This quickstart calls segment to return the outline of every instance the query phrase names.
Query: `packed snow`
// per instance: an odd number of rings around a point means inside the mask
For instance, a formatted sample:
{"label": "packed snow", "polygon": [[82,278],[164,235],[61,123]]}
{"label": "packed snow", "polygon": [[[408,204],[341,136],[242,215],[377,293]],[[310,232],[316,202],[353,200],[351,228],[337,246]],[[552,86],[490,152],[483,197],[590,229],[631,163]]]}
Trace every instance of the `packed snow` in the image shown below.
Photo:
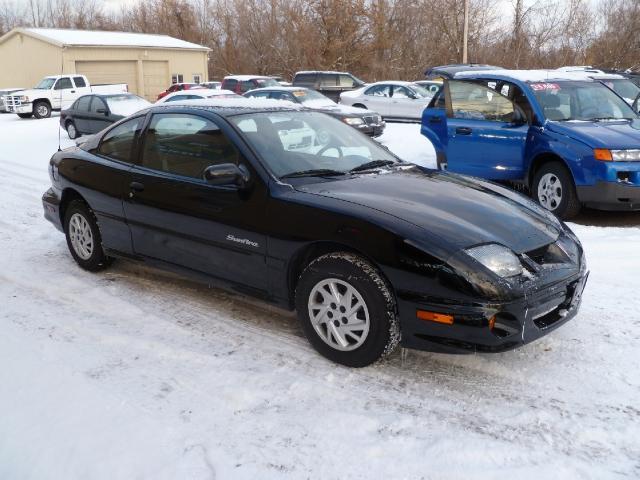
{"label": "packed snow", "polygon": [[[92,274],[79,269],[70,257],[63,235],[43,219],[40,195],[48,188],[47,162],[58,146],[58,119],[22,120],[10,114],[0,115],[0,393],[0,479],[302,479],[503,479],[599,479],[640,477],[640,321],[639,270],[640,214],[586,213],[571,225],[586,249],[591,274],[579,316],[541,340],[509,353],[456,356],[409,351],[365,369],[353,370],[330,363],[308,346],[293,314],[128,261],[118,261],[108,271]],[[390,124],[380,141],[408,160],[434,164],[433,150],[419,134],[419,126]],[[62,147],[73,144],[62,132]]]}

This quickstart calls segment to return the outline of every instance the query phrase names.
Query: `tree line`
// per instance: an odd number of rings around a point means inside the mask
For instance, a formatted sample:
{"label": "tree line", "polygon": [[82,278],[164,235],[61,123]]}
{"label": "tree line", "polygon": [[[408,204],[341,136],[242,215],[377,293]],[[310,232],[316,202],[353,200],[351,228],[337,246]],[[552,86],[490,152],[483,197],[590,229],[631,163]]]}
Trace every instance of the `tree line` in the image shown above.
{"label": "tree line", "polygon": [[[102,0],[0,0],[0,35],[17,26],[113,30],[165,34],[210,47],[210,78],[218,78],[231,73],[279,74],[288,77],[300,69],[349,70],[367,81],[421,78],[426,67],[461,62],[464,0],[141,0],[131,6],[117,10],[109,9]],[[565,65],[592,65],[601,67],[640,69],[640,2],[636,0],[602,0],[594,6],[586,0],[512,0],[508,3],[489,0],[470,0],[469,31],[469,61],[513,68],[553,68]]]}

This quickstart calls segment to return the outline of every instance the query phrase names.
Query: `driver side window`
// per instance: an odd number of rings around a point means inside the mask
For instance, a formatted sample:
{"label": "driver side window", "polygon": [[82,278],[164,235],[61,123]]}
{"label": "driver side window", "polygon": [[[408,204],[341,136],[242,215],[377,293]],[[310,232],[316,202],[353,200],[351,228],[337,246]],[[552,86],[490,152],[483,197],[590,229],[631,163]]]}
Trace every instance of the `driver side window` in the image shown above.
{"label": "driver side window", "polygon": [[491,88],[476,83],[459,81],[449,81],[449,92],[451,100],[451,111],[448,115],[453,118],[471,120],[479,120],[499,122],[512,122],[514,115],[514,105],[510,100]]}
{"label": "driver side window", "polygon": [[203,171],[211,165],[230,163],[239,164],[239,152],[218,126],[208,119],[194,115],[184,114],[154,114],[145,135],[141,161],[143,166],[152,169],[187,177],[202,179]]}

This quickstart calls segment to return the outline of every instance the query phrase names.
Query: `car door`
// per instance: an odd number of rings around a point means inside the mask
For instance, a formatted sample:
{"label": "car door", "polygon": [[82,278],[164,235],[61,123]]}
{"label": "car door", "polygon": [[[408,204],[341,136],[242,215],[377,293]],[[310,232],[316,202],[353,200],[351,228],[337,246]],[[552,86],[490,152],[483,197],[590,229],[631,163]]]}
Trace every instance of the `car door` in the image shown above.
{"label": "car door", "polygon": [[447,168],[452,171],[495,180],[520,179],[525,175],[523,161],[525,144],[530,129],[523,111],[510,100],[486,85],[468,81],[448,80],[445,91],[447,148],[446,152]]}
{"label": "car door", "polygon": [[[178,113],[153,113],[141,142],[138,165],[131,171],[129,196],[124,204],[125,213],[131,229],[134,249],[136,254],[212,276],[224,281],[243,285],[255,291],[267,291],[266,240],[264,223],[267,194],[266,186],[242,155],[236,144],[238,137],[223,120],[215,121],[210,117],[180,112]],[[251,175],[250,183],[245,188],[232,185],[214,186],[203,179],[203,171],[210,166],[230,163],[240,165]]]}
{"label": "car door", "polygon": [[137,143],[146,115],[139,115],[114,126],[102,136],[96,148],[90,151],[93,161],[79,161],[75,164],[70,165],[76,189],[85,198],[95,214],[99,223],[103,246],[109,250],[113,250],[126,254],[133,254],[130,229],[125,220],[123,208],[123,199],[128,192],[128,186],[130,174],[135,155]]}
{"label": "car door", "polygon": [[104,100],[98,96],[93,96],[90,106],[89,115],[89,120],[91,131],[88,133],[97,133],[113,123],[113,122],[109,117],[109,110]]}
{"label": "car door", "polygon": [[81,133],[92,133],[90,128],[89,119],[89,111],[91,100],[93,96],[89,95],[86,95],[81,97],[69,108],[68,115],[73,121],[76,127],[76,130]]}
{"label": "car door", "polygon": [[390,116],[401,118],[411,118],[413,119],[420,118],[423,109],[425,105],[424,99],[416,98],[416,94],[406,87],[401,85],[392,85],[391,98]]}
{"label": "car door", "polygon": [[356,100],[363,102],[367,109],[376,111],[377,112],[384,117],[392,116],[391,101],[391,86],[388,84],[382,84],[380,85],[374,85],[365,90],[362,95],[362,96]]}
{"label": "car door", "polygon": [[75,88],[70,77],[64,77],[58,79],[55,84],[53,90],[53,98],[52,100],[53,108],[58,108],[63,109],[67,108],[75,101],[77,97]]}

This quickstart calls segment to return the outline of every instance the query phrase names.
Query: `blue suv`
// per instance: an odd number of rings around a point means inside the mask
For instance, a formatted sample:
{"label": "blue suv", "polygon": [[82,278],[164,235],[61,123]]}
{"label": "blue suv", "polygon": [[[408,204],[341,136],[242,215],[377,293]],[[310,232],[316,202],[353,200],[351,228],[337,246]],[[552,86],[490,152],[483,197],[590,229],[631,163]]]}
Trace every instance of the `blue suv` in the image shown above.
{"label": "blue suv", "polygon": [[565,220],[575,216],[583,206],[606,210],[640,210],[640,117],[622,98],[600,82],[563,72],[541,70],[521,71],[497,70],[480,72],[464,72],[445,82],[443,87],[423,113],[421,131],[435,146],[439,168],[492,180],[509,182],[524,185],[541,205]]}

